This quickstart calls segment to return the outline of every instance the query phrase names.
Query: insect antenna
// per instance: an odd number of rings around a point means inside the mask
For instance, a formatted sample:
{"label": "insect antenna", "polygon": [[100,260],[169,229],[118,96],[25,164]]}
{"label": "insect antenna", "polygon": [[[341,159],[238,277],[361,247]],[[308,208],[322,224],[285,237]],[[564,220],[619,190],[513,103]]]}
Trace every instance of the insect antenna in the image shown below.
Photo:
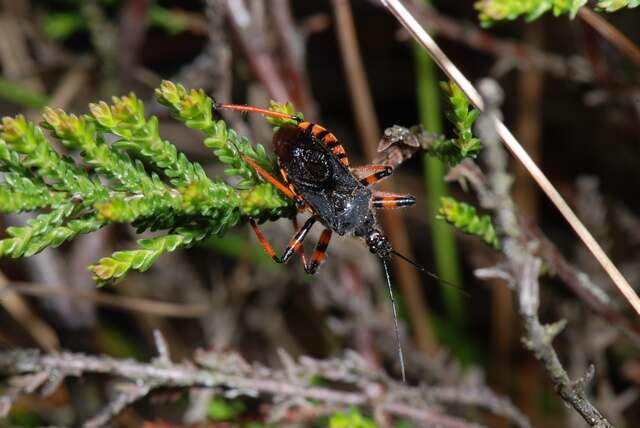
{"label": "insect antenna", "polygon": [[227,110],[240,112],[245,115],[247,115],[250,113],[255,113],[260,114],[266,117],[269,117],[292,120],[296,122],[300,122],[301,118],[296,115],[274,111],[257,107],[251,106],[232,104],[218,103],[214,102],[213,108],[216,110]]}
{"label": "insect antenna", "polygon": [[406,383],[406,378],[404,357],[400,337],[398,322],[397,307],[393,292],[389,271],[387,263],[387,260],[383,258],[382,261],[384,269],[393,310],[394,323],[395,333],[397,345],[397,351],[401,369],[402,379],[403,383]]}
{"label": "insect antenna", "polygon": [[428,276],[435,279],[441,283],[456,289],[460,292],[466,297],[469,298],[471,295],[460,286],[456,284],[450,282],[442,278],[436,274],[432,272],[427,270],[423,267],[419,265],[415,262],[403,255],[393,250],[390,252],[412,265],[418,270],[422,272]]}
{"label": "insect antenna", "polygon": [[395,255],[414,266],[417,270],[422,271],[426,271],[426,269],[402,254],[395,251],[396,250],[391,250],[391,253]]}

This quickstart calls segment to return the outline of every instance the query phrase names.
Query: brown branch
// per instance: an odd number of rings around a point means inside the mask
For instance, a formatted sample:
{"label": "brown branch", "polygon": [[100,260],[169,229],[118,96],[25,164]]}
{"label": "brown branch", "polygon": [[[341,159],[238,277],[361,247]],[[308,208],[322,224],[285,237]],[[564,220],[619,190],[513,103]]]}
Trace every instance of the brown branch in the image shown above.
{"label": "brown branch", "polygon": [[[32,350],[20,350],[0,353],[0,375],[23,378],[27,375],[57,373],[57,377],[78,376],[95,373],[117,377],[130,382],[106,409],[88,422],[86,426],[96,426],[109,420],[127,405],[159,387],[181,387],[224,388],[240,395],[254,396],[258,394],[273,396],[274,402],[294,398],[298,400],[298,407],[313,407],[316,403],[303,404],[301,400],[315,400],[320,405],[337,406],[344,409],[353,406],[362,406],[391,415],[409,418],[424,424],[436,425],[447,428],[472,428],[478,425],[442,413],[429,405],[423,395],[426,386],[411,388],[397,383],[382,373],[372,370],[353,352],[342,359],[326,360],[301,359],[298,363],[289,362],[284,370],[274,370],[258,365],[250,365],[237,354],[222,354],[210,352],[201,352],[196,355],[196,361],[177,364],[165,360],[148,363],[66,352],[45,354]],[[320,377],[330,382],[340,382],[343,386],[334,388],[309,386],[311,378]],[[37,388],[31,387],[28,392],[26,387],[21,389],[21,394],[33,392]],[[351,385],[349,391],[344,387],[345,383]],[[47,379],[43,374],[38,379]]]}
{"label": "brown branch", "polygon": [[227,16],[234,34],[239,44],[245,60],[256,78],[264,87],[271,98],[280,102],[286,102],[291,98],[285,84],[284,83],[271,56],[264,48],[264,36],[254,35],[250,36],[251,32],[250,23],[247,17],[250,16],[242,0],[227,0],[228,13]]}
{"label": "brown branch", "polygon": [[8,280],[4,274],[0,271],[0,305],[17,321],[27,330],[37,345],[46,350],[54,350],[60,348],[60,340],[55,330],[31,308],[28,302],[17,293],[12,290],[8,287]]}
{"label": "brown branch", "polygon": [[112,295],[107,293],[88,291],[61,286],[49,285],[42,285],[31,283],[9,282],[5,285],[0,287],[0,297],[4,298],[6,293],[13,293],[36,297],[45,298],[55,296],[62,296],[70,298],[90,301],[96,304],[109,307],[115,309],[136,312],[165,317],[186,318],[200,318],[206,315],[211,308],[207,305],[196,304],[192,305],[184,305],[125,296]]}
{"label": "brown branch", "polygon": [[296,27],[292,13],[290,0],[273,0],[271,6],[270,11],[274,24],[274,31],[277,37],[279,50],[283,58],[283,71],[287,78],[290,88],[291,100],[299,111],[304,111],[307,117],[312,119],[317,117],[317,108],[314,102],[308,77],[305,67],[305,46],[306,38]]}
{"label": "brown branch", "polygon": [[640,65],[640,48],[635,44],[630,39],[602,17],[588,8],[583,7],[578,10],[578,15],[581,19],[595,30],[600,35],[614,46],[631,61],[636,65]]}
{"label": "brown branch", "polygon": [[139,61],[138,57],[146,36],[147,30],[147,17],[148,11],[151,6],[150,0],[127,0],[123,6],[118,25],[118,64],[119,88],[122,92],[126,92],[131,89],[133,72]]}

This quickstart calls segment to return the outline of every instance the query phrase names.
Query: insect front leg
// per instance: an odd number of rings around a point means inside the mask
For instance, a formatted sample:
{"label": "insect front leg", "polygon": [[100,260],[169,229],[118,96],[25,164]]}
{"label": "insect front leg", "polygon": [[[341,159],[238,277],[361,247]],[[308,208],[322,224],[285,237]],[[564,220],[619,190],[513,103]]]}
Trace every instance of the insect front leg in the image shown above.
{"label": "insect front leg", "polygon": [[[359,180],[361,184],[366,186],[370,186],[387,177],[391,175],[393,170],[390,166],[374,165],[367,166],[363,166],[351,169],[355,175],[359,177],[364,177]],[[369,174],[371,175],[364,175]]]}
{"label": "insect front leg", "polygon": [[295,201],[297,210],[302,210],[306,204],[300,195],[295,194],[292,190],[288,188],[265,170],[261,167],[252,159],[246,155],[242,155],[242,159],[254,169],[257,173],[283,193],[286,196]]}
{"label": "insect front leg", "polygon": [[296,252],[302,248],[302,243],[311,228],[315,223],[316,219],[312,217],[306,221],[304,225],[298,231],[291,240],[281,256],[277,256],[276,252],[267,240],[255,221],[256,220],[250,219],[249,221],[258,239],[261,243],[265,250],[274,261],[278,263],[286,263]]}

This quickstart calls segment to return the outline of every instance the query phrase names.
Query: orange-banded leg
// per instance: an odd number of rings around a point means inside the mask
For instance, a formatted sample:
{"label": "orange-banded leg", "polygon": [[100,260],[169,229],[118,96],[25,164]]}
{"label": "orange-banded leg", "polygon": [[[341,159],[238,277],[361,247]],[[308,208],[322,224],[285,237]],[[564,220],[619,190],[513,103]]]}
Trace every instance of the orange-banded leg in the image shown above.
{"label": "orange-banded leg", "polygon": [[254,160],[249,157],[245,155],[241,155],[242,159],[254,169],[257,173],[283,193],[288,197],[294,200],[298,209],[301,210],[305,205],[303,198],[295,193],[293,191],[278,180],[257,164]]}
{"label": "orange-banded leg", "polygon": [[364,166],[351,167],[350,170],[358,180],[366,178],[371,175],[375,173],[384,171],[390,168],[389,166],[381,165],[362,165]]}
{"label": "orange-banded leg", "polygon": [[[304,248],[301,248],[300,252],[299,250],[300,258],[303,267],[306,268],[307,264]],[[295,231],[299,230],[299,227],[298,222],[296,217],[294,216],[292,220],[292,224],[294,228],[294,232]]]}
{"label": "orange-banded leg", "polygon": [[[255,233],[265,250],[274,261],[278,263],[286,263],[293,255],[297,251],[304,253],[302,244],[308,232],[316,221],[316,218],[309,218],[300,230],[295,234],[284,251],[282,256],[278,257],[273,248],[266,239],[256,223],[253,219],[249,220],[252,227]],[[314,274],[323,261],[326,255],[326,250],[329,244],[332,234],[331,229],[325,229],[322,233],[317,244],[310,263],[307,264],[305,259],[303,258],[305,272],[309,274]]]}
{"label": "orange-banded leg", "polygon": [[333,232],[329,229],[325,229],[322,233],[317,244],[312,257],[310,264],[305,266],[305,271],[309,274],[314,274],[325,258],[326,254],[326,250],[329,244]]}
{"label": "orange-banded leg", "polygon": [[366,186],[370,186],[391,175],[393,170],[390,166],[380,166],[372,165],[367,167],[359,167],[362,168],[376,168],[374,169],[382,168],[370,175],[360,179],[360,183]]}
{"label": "orange-banded leg", "polygon": [[213,108],[218,110],[223,109],[247,113],[256,113],[260,114],[264,116],[285,119],[293,120],[297,123],[301,122],[301,118],[295,115],[284,113],[272,111],[270,110],[252,106],[239,105],[231,104],[221,104],[215,103]]}
{"label": "orange-banded leg", "polygon": [[[302,248],[302,243],[311,228],[315,223],[316,219],[312,217],[306,221],[304,225],[297,232],[291,240],[281,256],[277,256],[274,249],[266,239],[262,232],[254,220],[250,219],[250,224],[254,231],[258,239],[266,251],[273,260],[278,263],[287,263],[290,258],[298,251]],[[305,264],[305,270],[308,268]]]}
{"label": "orange-banded leg", "polygon": [[376,191],[373,195],[372,202],[372,207],[375,209],[386,209],[406,207],[414,205],[416,201],[414,197],[410,195],[396,194]]}

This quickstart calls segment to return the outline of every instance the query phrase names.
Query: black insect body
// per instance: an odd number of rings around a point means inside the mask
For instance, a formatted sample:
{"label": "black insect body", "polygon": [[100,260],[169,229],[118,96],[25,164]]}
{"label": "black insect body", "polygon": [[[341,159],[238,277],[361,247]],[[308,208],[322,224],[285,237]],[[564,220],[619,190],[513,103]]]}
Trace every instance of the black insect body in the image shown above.
{"label": "black insect body", "polygon": [[373,214],[370,205],[372,194],[370,190],[358,180],[322,142],[311,134],[312,126],[308,126],[306,130],[300,127],[280,129],[274,136],[274,148],[283,175],[316,215],[321,223],[339,235],[352,234],[363,237],[373,220]]}
{"label": "black insect body", "polygon": [[[258,113],[267,116],[294,120],[298,125],[281,127],[274,135],[273,144],[282,180],[278,180],[246,156],[242,158],[265,179],[295,201],[300,212],[310,212],[311,216],[292,238],[281,256],[277,255],[253,219],[250,224],[267,253],[278,263],[286,263],[296,252],[300,251],[306,273],[313,274],[325,258],[326,250],[333,232],[342,235],[352,235],[362,238],[372,253],[382,259],[393,305],[397,333],[397,318],[387,263],[392,254],[405,257],[394,252],[388,240],[376,223],[375,210],[410,206],[416,203],[414,196],[371,191],[369,186],[389,176],[393,170],[389,166],[375,165],[350,167],[346,152],[334,135],[319,125],[299,120],[297,117],[249,106],[222,104],[216,108]],[[325,226],[310,262],[306,261],[302,244],[308,232],[317,221]],[[404,380],[404,365],[401,350],[399,349],[400,361]]]}

